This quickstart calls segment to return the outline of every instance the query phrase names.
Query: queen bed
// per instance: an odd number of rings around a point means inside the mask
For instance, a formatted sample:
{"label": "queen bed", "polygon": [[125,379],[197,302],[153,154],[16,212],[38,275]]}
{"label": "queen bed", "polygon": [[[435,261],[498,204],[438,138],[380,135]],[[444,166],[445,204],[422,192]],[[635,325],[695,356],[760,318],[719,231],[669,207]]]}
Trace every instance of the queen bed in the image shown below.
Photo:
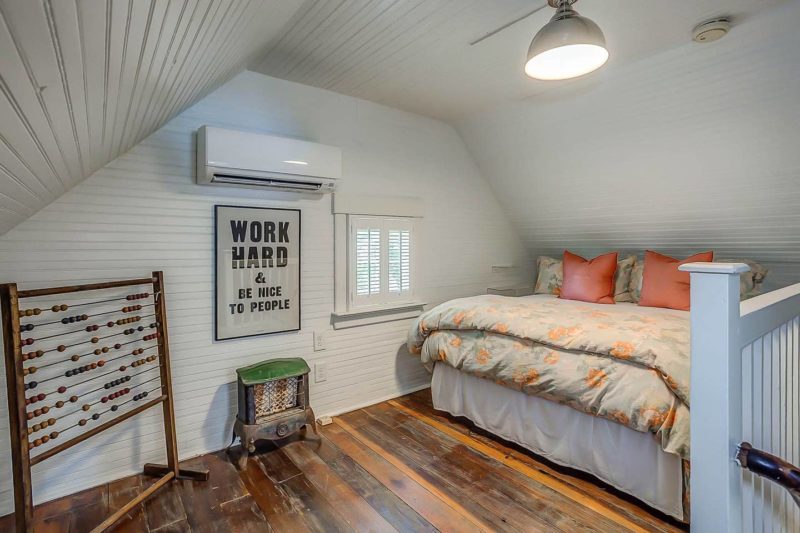
{"label": "queen bed", "polygon": [[678,520],[688,521],[687,497],[689,445],[689,312],[669,309],[642,307],[632,304],[606,305],[564,300],[547,294],[516,298],[489,295],[453,300],[431,309],[419,317],[409,333],[409,350],[420,355],[422,363],[432,372],[432,395],[435,408],[468,418],[478,426],[565,466],[585,471]]}

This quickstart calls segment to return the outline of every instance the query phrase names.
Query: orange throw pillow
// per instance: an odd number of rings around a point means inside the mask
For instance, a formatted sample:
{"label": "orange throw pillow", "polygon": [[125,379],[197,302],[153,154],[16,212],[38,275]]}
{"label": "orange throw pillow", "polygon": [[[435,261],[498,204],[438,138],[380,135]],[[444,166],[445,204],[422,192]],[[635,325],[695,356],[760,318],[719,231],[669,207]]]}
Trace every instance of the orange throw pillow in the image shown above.
{"label": "orange throw pillow", "polygon": [[638,305],[644,306],[669,308],[688,311],[690,307],[690,273],[677,270],[680,264],[696,262],[713,262],[713,251],[695,254],[683,260],[680,260],[648,250],[645,254],[643,277],[640,299]]}
{"label": "orange throw pillow", "polygon": [[576,300],[594,303],[614,304],[614,278],[617,265],[617,252],[608,253],[589,260],[566,251],[563,255],[563,282],[559,298],[563,299]]}

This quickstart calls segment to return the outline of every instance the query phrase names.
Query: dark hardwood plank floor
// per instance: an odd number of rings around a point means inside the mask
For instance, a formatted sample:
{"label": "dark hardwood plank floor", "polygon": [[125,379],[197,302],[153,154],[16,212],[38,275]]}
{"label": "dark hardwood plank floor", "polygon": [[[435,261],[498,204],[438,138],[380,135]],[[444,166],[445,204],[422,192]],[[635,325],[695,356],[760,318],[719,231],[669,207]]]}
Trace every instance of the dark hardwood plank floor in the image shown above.
{"label": "dark hardwood plank floor", "polygon": [[[176,481],[128,514],[113,530],[120,532],[290,532],[369,531],[429,532],[433,531],[586,532],[650,531],[666,533],[688,529],[586,475],[554,465],[517,446],[481,431],[469,423],[433,409],[429,389],[336,417],[331,425],[321,428],[321,439],[294,437],[278,446],[266,442],[260,454],[251,458],[243,471],[238,471],[223,451],[184,461],[185,466],[210,469],[209,482]],[[82,533],[90,530],[154,481],[143,476],[133,476],[38,506],[35,511],[36,532]],[[13,531],[13,516],[0,517],[0,531]]]}

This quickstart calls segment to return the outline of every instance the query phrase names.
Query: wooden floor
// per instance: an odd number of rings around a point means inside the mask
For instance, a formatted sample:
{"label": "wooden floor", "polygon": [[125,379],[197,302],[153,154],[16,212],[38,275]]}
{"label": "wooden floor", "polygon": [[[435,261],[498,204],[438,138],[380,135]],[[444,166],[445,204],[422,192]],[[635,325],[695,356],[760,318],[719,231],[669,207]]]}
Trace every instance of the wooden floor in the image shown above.
{"label": "wooden floor", "polygon": [[[661,531],[681,531],[677,523],[655,514],[584,476],[553,466],[513,445],[491,437],[466,423],[437,412],[431,406],[429,389],[334,418],[332,424],[321,429],[321,441],[294,439],[278,449],[271,447],[249,461],[247,469],[238,473],[223,451],[186,461],[186,465],[207,467],[212,472],[209,483],[179,481],[158,493],[114,530],[120,532],[405,531]],[[39,506],[36,510],[36,532],[86,532],[152,482],[138,475]],[[13,531],[13,516],[0,518],[1,531]]]}

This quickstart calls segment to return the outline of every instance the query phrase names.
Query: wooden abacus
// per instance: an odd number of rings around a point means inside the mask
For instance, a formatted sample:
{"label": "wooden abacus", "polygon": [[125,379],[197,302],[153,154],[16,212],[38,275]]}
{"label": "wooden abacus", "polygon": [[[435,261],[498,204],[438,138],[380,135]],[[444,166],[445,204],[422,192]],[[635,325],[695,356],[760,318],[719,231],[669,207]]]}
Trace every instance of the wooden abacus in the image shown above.
{"label": "wooden abacus", "polygon": [[[0,293],[13,467],[16,528],[18,532],[33,532],[33,512],[31,470],[33,466],[157,405],[162,405],[167,455],[167,465],[144,464],[144,474],[159,477],[157,481],[95,528],[95,533],[107,529],[173,479],[208,480],[208,472],[179,468],[172,394],[163,272],[158,271],[149,278],[19,291],[15,284],[0,285]],[[59,295],[82,296],[88,291],[107,291],[103,298],[19,309],[21,300]],[[85,311],[62,317],[58,315],[77,308]],[[122,294],[135,286],[142,292]],[[44,321],[20,323],[44,316]],[[110,419],[98,425],[92,425],[102,417]],[[92,362],[77,365],[85,357]],[[79,324],[96,318],[87,326]]]}

